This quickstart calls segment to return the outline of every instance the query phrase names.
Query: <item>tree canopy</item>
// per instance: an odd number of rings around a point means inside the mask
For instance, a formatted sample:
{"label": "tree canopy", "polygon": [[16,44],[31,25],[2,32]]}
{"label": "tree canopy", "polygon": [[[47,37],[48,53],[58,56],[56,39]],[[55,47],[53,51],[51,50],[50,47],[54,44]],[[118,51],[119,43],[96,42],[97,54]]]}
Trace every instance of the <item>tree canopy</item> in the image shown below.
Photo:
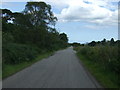
{"label": "tree canopy", "polygon": [[[40,52],[45,52],[50,51],[57,50],[61,48],[65,48],[68,44],[68,38],[66,34],[64,33],[60,33],[56,30],[55,25],[57,21],[57,16],[56,18],[51,10],[51,6],[50,5],[45,3],[46,2],[27,2],[26,6],[25,4],[25,9],[21,12],[13,12],[7,9],[2,9],[2,16],[1,14],[3,21],[2,20],[3,28],[2,26],[3,34],[3,48],[4,50],[3,55],[3,59],[4,57],[6,63],[8,58],[9,57],[11,61],[8,62],[12,62],[13,58],[11,57],[11,53],[15,54],[16,55],[16,58],[14,58],[14,63],[16,63],[17,56],[16,54],[18,54],[18,56],[23,57],[23,56],[20,56],[20,50],[16,53],[14,53],[13,51],[15,48],[15,52],[17,51],[16,50],[24,47],[29,48],[29,46],[32,46],[32,48],[36,47],[40,49],[36,50]],[[21,50],[21,55],[22,55],[22,51]],[[22,50],[24,49],[20,49]],[[8,51],[9,49],[9,53]],[[18,53],[19,51],[19,55]],[[32,51],[31,52],[32,54]]]}

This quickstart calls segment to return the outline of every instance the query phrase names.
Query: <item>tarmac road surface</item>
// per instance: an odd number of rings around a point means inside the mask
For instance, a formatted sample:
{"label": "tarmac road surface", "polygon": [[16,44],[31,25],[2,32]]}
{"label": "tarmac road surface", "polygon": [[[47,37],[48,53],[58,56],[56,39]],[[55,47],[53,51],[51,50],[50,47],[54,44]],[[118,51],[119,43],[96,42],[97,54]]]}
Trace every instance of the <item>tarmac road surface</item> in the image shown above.
{"label": "tarmac road surface", "polygon": [[4,80],[3,81],[3,88],[101,88],[101,87],[97,81],[94,78],[83,66],[81,62],[77,57],[74,50],[73,51],[73,47],[66,48],[68,49],[58,51],[53,55],[43,60],[39,61],[31,66],[9,77]]}

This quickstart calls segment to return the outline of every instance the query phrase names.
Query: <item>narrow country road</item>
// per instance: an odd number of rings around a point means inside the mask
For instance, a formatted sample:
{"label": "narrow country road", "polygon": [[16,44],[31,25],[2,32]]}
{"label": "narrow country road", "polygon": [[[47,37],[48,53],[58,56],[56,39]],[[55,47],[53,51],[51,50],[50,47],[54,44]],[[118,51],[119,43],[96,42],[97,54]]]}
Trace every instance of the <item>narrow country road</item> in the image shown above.
{"label": "narrow country road", "polygon": [[40,61],[25,69],[9,77],[4,80],[3,81],[3,88],[99,88],[101,87],[93,77],[87,71],[83,66],[76,56],[75,53],[75,52],[72,47],[70,47],[64,50],[61,50],[57,52],[52,56],[50,56],[50,57]]}

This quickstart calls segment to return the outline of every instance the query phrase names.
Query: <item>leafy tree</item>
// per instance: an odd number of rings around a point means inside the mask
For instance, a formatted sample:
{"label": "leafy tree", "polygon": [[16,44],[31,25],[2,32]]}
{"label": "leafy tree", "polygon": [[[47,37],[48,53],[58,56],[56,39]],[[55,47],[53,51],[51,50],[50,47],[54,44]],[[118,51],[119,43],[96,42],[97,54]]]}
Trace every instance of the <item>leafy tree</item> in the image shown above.
{"label": "leafy tree", "polygon": [[60,40],[64,41],[66,44],[68,42],[68,38],[66,34],[65,33],[61,33],[60,36]]}
{"label": "leafy tree", "polygon": [[13,16],[11,11],[7,9],[2,9],[2,21],[6,23],[9,21],[7,20],[11,20]]}
{"label": "leafy tree", "polygon": [[101,41],[102,45],[104,45],[106,44],[106,39],[105,38]]}
{"label": "leafy tree", "polygon": [[87,44],[90,46],[95,46],[96,44],[96,42],[95,41],[91,41],[93,42]]}
{"label": "leafy tree", "polygon": [[[34,59],[29,57],[35,57],[38,53],[42,53],[48,51],[59,50],[57,49],[63,48],[67,46],[68,40],[67,35],[64,33],[60,34],[55,28],[55,26],[57,19],[53,14],[51,10],[51,6],[43,2],[27,2],[27,3],[23,12],[16,12],[14,13],[9,10],[5,9],[3,9],[2,17],[3,21],[2,23],[3,25],[2,30],[4,31],[3,34],[3,51],[4,49],[3,55],[4,63],[10,64],[15,63],[13,64],[18,64],[23,61],[26,60],[30,60]],[[12,23],[7,22],[11,19]]]}
{"label": "leafy tree", "polygon": [[15,12],[14,14],[13,12],[14,20],[13,18],[13,23],[20,26],[28,29],[28,28],[32,28],[33,26],[31,22],[29,21],[30,15],[25,15],[22,13]]}
{"label": "leafy tree", "polygon": [[110,45],[114,45],[114,43],[115,43],[113,38],[111,38],[110,43]]}
{"label": "leafy tree", "polygon": [[51,6],[47,4],[44,2],[27,2],[26,6],[25,7],[24,14],[27,15],[25,14],[30,15],[31,15],[31,18],[29,19],[32,24],[36,26],[45,26],[49,24],[53,24],[51,25],[55,24],[55,23],[57,19],[56,16],[55,18],[51,10]]}
{"label": "leafy tree", "polygon": [[11,22],[13,18],[13,14],[10,10],[6,9],[1,9],[2,13],[1,12],[2,24],[2,31],[5,32],[12,31],[10,30],[14,28],[12,23],[9,23],[10,20]]}
{"label": "leafy tree", "polygon": [[80,43],[75,42],[71,44],[72,46],[77,47],[81,45]]}

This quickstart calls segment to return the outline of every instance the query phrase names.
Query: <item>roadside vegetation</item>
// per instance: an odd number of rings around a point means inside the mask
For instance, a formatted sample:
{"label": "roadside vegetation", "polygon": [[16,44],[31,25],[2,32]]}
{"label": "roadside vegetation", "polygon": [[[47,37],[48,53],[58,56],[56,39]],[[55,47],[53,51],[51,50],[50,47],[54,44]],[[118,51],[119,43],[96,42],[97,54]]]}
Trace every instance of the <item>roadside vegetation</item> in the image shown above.
{"label": "roadside vegetation", "polygon": [[91,73],[92,74],[96,77],[96,79],[100,82],[103,87],[110,88],[120,88],[120,63],[119,48],[118,48],[120,44],[120,40],[114,41],[113,37],[110,41],[106,41],[106,39],[102,40],[104,41],[99,41],[97,42],[93,41],[89,43],[84,45],[80,45],[79,43],[75,44],[73,44],[74,48],[77,52],[77,55],[80,59],[85,65]]}
{"label": "roadside vegetation", "polygon": [[18,64],[13,64],[15,65],[11,64],[4,64],[4,71],[2,73],[3,76],[1,77],[4,79],[9,76],[10,76],[23,69],[29,66],[30,66],[38,61],[39,61],[48,57],[54,54],[54,52],[46,52],[48,53],[44,53],[39,55],[32,60],[30,61],[25,61]]}
{"label": "roadside vegetation", "polygon": [[[51,53],[57,50],[62,49],[68,46],[68,39],[66,34],[64,33],[60,33],[56,30],[55,25],[57,21],[57,18],[56,18],[51,10],[51,6],[47,4],[44,2],[27,2],[25,8],[22,12],[13,12],[7,9],[1,9],[2,11],[2,53],[2,66],[3,78],[4,78],[18,71],[36,61],[36,57],[40,57],[49,56],[49,53]],[[37,58],[40,59],[42,58]]]}

